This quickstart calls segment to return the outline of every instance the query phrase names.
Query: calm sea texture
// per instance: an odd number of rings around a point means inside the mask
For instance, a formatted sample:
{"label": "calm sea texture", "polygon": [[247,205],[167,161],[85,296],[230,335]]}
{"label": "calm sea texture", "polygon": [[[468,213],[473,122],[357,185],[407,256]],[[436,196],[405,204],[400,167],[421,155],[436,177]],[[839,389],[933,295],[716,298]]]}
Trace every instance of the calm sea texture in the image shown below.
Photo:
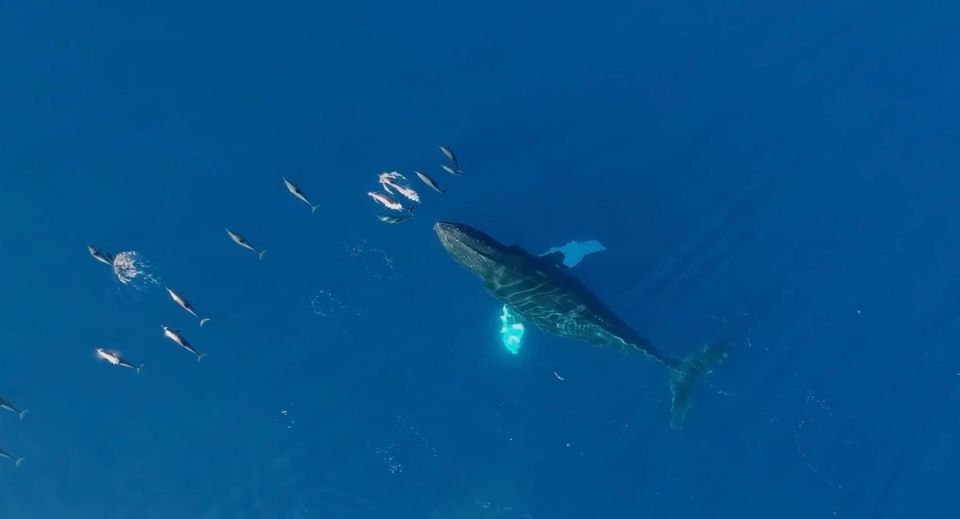
{"label": "calm sea texture", "polygon": [[[947,3],[818,2],[795,6],[761,1],[357,2],[7,2],[0,6],[0,271],[4,275],[0,329],[0,395],[29,414],[0,413],[0,447],[24,463],[0,459],[0,518],[56,518],[844,518],[958,517],[960,358],[960,181],[957,8]],[[537,253],[573,240],[599,240],[607,247],[571,270],[653,344],[678,357],[721,337],[734,343],[729,360],[699,387],[684,430],[669,429],[667,373],[656,364],[529,330],[518,356],[499,344],[499,304],[443,251],[430,227],[440,219],[464,222]],[[380,171],[404,172],[424,199],[411,221],[389,226],[369,196]],[[135,253],[137,275],[125,285],[86,252],[87,243],[109,253]],[[95,359],[95,347],[114,349],[144,368],[140,375]],[[205,356],[202,363],[162,335],[162,324],[178,330]],[[203,326],[169,299],[166,286],[184,295],[209,323]],[[454,147],[465,175],[445,174],[439,143]],[[235,229],[266,254],[262,261],[230,241],[223,229]],[[295,181],[318,208],[316,213],[286,192],[281,177]],[[426,171],[450,191],[442,196],[419,184],[412,171]]]}

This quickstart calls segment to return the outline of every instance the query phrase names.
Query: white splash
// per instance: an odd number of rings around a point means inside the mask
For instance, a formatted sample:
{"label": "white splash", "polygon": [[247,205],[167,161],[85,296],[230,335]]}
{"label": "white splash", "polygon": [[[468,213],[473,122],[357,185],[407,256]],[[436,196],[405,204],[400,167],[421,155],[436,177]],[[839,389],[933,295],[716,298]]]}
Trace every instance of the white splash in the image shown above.
{"label": "white splash", "polygon": [[379,182],[388,193],[397,192],[406,198],[416,203],[420,203],[420,198],[417,192],[409,186],[407,179],[403,175],[395,171],[393,172],[384,172],[379,175]]}
{"label": "white splash", "polygon": [[113,270],[119,282],[124,285],[132,287],[140,291],[144,291],[156,286],[160,286],[160,281],[155,275],[151,273],[149,263],[145,261],[139,253],[135,251],[127,251],[116,254],[114,258],[113,263]]}
{"label": "white splash", "polygon": [[314,297],[311,302],[311,307],[314,314],[325,318],[339,311],[347,309],[347,305],[342,302],[338,299],[329,291],[325,290],[321,290],[319,294]]}
{"label": "white splash", "polygon": [[607,250],[601,243],[595,240],[590,240],[583,242],[571,241],[564,245],[559,247],[552,247],[543,255],[555,252],[560,252],[564,254],[564,259],[563,263],[568,267],[572,267],[580,263],[584,257],[595,252]]}
{"label": "white splash", "polygon": [[394,444],[390,444],[385,448],[377,448],[376,453],[382,457],[382,460],[391,475],[395,475],[404,471],[404,466],[397,460],[396,453],[396,447]]}
{"label": "white splash", "polygon": [[368,195],[372,198],[378,203],[389,209],[396,211],[404,211],[404,207],[401,203],[382,193],[376,192],[368,192]]}
{"label": "white splash", "polygon": [[403,274],[395,268],[395,264],[393,258],[385,251],[369,245],[366,239],[356,237],[352,243],[344,243],[350,257],[369,275],[378,280],[394,280],[403,277]]}

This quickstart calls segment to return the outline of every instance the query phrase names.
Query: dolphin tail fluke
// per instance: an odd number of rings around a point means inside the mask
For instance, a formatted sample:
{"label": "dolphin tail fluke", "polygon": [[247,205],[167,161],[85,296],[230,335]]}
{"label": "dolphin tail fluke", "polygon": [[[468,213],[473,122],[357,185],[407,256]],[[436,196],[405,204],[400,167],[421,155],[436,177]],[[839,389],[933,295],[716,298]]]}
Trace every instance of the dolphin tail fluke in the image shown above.
{"label": "dolphin tail fluke", "polygon": [[20,457],[15,460],[15,464],[18,469],[21,465],[26,459],[25,457]]}
{"label": "dolphin tail fluke", "polygon": [[258,255],[259,260],[263,260],[262,259],[266,252],[267,251],[263,250],[259,252]]}
{"label": "dolphin tail fluke", "polygon": [[701,377],[712,372],[715,367],[727,357],[728,344],[720,342],[707,345],[699,351],[684,358],[676,372],[672,374],[670,383],[672,396],[671,419],[671,426],[675,429],[681,428],[689,408],[695,384]]}
{"label": "dolphin tail fluke", "polygon": [[201,318],[199,324],[200,328],[201,327],[211,319],[209,318]]}
{"label": "dolphin tail fluke", "polygon": [[141,364],[135,368],[137,374],[139,375],[141,372],[144,366],[144,364]]}
{"label": "dolphin tail fluke", "polygon": [[204,353],[199,353],[201,354],[197,355],[197,362],[200,363],[203,358],[208,354]]}
{"label": "dolphin tail fluke", "polygon": [[25,409],[19,413],[19,419],[22,420],[23,420],[24,416],[28,413],[29,409]]}
{"label": "dolphin tail fluke", "polygon": [[311,212],[312,214],[316,212],[316,211],[319,207],[319,205],[311,205]]}

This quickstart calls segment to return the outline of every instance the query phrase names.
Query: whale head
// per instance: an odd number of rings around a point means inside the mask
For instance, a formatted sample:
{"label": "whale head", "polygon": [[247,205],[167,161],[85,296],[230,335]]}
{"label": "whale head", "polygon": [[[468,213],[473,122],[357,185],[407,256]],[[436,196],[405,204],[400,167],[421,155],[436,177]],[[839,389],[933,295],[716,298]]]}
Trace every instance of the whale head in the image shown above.
{"label": "whale head", "polygon": [[464,224],[449,222],[439,222],[434,225],[434,230],[444,248],[453,259],[462,266],[485,280],[489,280],[502,270],[505,260],[510,254],[510,249],[480,230]]}

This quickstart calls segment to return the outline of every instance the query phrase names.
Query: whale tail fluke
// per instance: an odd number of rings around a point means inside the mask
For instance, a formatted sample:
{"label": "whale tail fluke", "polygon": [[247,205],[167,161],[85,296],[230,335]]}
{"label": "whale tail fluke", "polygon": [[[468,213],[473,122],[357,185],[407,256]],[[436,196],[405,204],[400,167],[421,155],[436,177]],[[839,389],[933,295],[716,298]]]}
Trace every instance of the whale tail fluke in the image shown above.
{"label": "whale tail fluke", "polygon": [[689,408],[695,384],[701,377],[712,372],[715,367],[727,357],[728,343],[721,342],[707,345],[699,351],[692,354],[683,359],[677,372],[672,374],[670,383],[672,396],[671,419],[671,427],[677,430],[681,428]]}

